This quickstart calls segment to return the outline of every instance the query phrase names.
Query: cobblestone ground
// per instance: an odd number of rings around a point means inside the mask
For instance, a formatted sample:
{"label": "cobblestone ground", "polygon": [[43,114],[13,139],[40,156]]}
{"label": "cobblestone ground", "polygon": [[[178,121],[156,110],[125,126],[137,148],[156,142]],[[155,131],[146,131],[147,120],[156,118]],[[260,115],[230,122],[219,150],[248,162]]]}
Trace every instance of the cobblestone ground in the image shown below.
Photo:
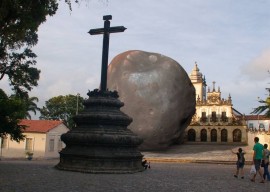
{"label": "cobblestone ground", "polygon": [[207,164],[185,163],[152,163],[150,169],[143,172],[132,174],[88,174],[77,172],[61,171],[54,168],[59,160],[35,160],[31,161],[21,160],[0,160],[0,191],[3,192],[134,192],[168,192],[175,191],[179,192],[184,191],[190,192],[217,191],[226,191],[230,192],[237,191],[254,192],[270,192],[270,182],[261,184],[259,178],[253,184],[249,179],[249,164],[245,168],[246,173],[244,179],[237,179],[233,177],[235,166],[230,164]]}

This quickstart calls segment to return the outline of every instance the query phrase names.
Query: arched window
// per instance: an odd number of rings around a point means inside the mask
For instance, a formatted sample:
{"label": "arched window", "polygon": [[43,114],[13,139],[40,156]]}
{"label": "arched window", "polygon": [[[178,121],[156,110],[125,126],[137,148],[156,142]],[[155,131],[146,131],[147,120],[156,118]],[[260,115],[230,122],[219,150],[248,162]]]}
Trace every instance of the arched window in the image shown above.
{"label": "arched window", "polygon": [[201,140],[202,142],[206,142],[207,140],[207,130],[206,129],[202,129],[201,131],[201,135],[199,136],[201,136]]}
{"label": "arched window", "polygon": [[212,129],[211,132],[211,142],[217,142],[217,130],[216,129]]}
{"label": "arched window", "polygon": [[194,129],[189,129],[188,132],[188,141],[195,141],[196,135],[196,133]]}
{"label": "arched window", "polygon": [[239,129],[235,129],[233,132],[233,142],[241,142],[242,134],[241,130]]}
{"label": "arched window", "polygon": [[227,142],[228,135],[228,131],[226,129],[222,129],[221,132],[221,142]]}

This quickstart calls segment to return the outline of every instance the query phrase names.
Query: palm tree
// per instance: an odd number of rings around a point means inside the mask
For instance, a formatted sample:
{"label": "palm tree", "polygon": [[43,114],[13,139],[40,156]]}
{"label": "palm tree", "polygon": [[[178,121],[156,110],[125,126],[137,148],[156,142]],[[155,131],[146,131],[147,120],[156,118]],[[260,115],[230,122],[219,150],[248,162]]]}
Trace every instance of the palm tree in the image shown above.
{"label": "palm tree", "polygon": [[31,116],[29,112],[33,112],[36,116],[36,112],[41,110],[39,109],[41,108],[37,107],[36,101],[37,102],[40,100],[36,97],[30,97],[25,100],[26,104],[26,112],[27,110],[25,117],[26,118],[31,119]]}
{"label": "palm tree", "polygon": [[265,112],[265,114],[263,114],[267,117],[270,117],[270,95],[269,98],[268,96],[266,100],[264,100],[260,99],[259,102],[260,103],[264,104],[254,109],[251,113],[254,114],[259,114],[263,112]]}

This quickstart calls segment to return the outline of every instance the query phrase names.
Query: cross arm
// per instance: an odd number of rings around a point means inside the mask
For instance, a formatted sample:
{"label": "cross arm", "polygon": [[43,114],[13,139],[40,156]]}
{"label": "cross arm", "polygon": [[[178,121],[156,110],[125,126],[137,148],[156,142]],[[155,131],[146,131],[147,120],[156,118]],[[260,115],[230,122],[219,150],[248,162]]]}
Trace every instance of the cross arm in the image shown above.
{"label": "cross arm", "polygon": [[105,32],[114,33],[120,32],[124,32],[127,28],[126,28],[123,26],[118,26],[114,27],[111,27],[107,30],[103,28],[91,29],[88,33],[91,35],[95,35],[104,34]]}

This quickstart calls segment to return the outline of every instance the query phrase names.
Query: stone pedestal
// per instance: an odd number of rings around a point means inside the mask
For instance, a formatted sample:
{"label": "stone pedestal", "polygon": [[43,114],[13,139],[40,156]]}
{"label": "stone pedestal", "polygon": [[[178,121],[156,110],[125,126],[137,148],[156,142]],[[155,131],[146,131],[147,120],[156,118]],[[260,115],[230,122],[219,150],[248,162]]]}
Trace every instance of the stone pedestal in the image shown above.
{"label": "stone pedestal", "polygon": [[126,128],[132,121],[132,119],[119,110],[125,104],[118,99],[118,92],[102,91],[95,90],[88,93],[89,99],[84,101],[85,110],[74,117],[77,127],[62,135],[61,139],[67,145],[60,153],[60,162],[56,167],[61,170],[76,171],[92,173],[131,173],[143,171],[142,163],[142,155],[137,148],[142,143],[142,139]]}

